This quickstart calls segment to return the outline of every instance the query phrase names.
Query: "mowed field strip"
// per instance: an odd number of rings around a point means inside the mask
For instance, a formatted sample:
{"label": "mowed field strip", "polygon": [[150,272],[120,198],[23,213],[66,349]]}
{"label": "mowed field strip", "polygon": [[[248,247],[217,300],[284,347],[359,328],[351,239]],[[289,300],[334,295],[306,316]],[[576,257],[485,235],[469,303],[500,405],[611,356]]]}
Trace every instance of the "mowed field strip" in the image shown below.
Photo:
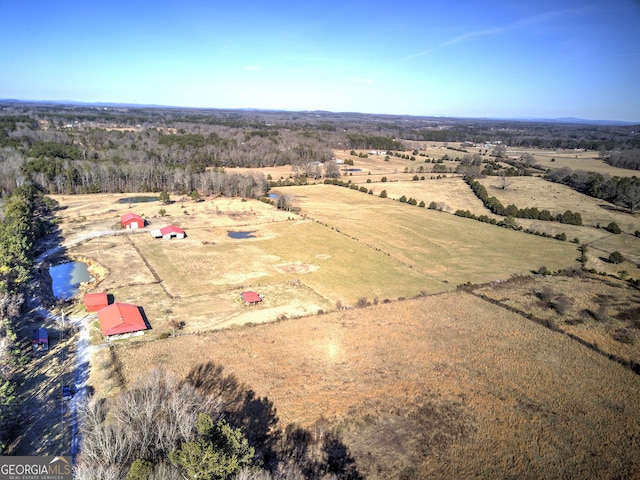
{"label": "mowed field strip", "polygon": [[627,369],[559,334],[464,292],[453,292],[417,299],[273,323],[150,342],[119,345],[115,350],[128,384],[157,366],[174,372],[182,378],[210,362],[226,376],[237,380],[253,397],[276,409],[279,429],[295,423],[309,429],[320,420],[337,429],[365,478],[400,478],[409,471],[412,478],[444,478],[522,476],[531,478],[570,477],[591,478],[640,476],[640,421],[640,378]]}

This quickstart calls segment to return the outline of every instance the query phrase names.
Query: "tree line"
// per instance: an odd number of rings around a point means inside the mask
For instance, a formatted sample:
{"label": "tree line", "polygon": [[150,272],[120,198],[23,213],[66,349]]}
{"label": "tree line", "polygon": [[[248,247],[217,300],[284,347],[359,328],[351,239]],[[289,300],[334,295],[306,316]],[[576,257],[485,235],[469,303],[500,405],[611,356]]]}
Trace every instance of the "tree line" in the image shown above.
{"label": "tree line", "polygon": [[557,221],[561,223],[575,225],[582,225],[582,218],[580,213],[567,210],[563,213],[558,213],[554,215],[547,209],[540,210],[536,207],[520,208],[513,204],[511,204],[505,207],[495,196],[489,197],[486,187],[479,182],[470,178],[466,177],[465,181],[471,188],[474,193],[492,213],[500,216],[507,217],[531,219],[546,221]]}
{"label": "tree line", "polygon": [[28,291],[36,241],[48,232],[49,227],[44,214],[47,208],[41,195],[32,185],[26,184],[17,188],[0,202],[0,454],[4,452],[17,421],[16,408],[16,383],[15,379],[17,368],[24,360],[21,355],[20,344],[16,334],[17,326]]}
{"label": "tree line", "polygon": [[572,170],[567,168],[549,170],[545,175],[545,179],[566,185],[584,194],[597,198],[605,200],[614,204],[629,209],[630,214],[636,213],[640,207],[640,178],[635,176],[631,177],[621,177],[598,173],[578,170]]}

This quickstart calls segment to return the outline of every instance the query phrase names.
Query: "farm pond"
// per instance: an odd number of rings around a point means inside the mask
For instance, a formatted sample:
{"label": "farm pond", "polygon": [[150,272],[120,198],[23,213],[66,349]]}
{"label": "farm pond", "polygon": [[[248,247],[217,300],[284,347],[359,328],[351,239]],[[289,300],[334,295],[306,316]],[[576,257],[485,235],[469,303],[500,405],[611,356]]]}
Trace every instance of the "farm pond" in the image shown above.
{"label": "farm pond", "polygon": [[68,299],[78,294],[80,284],[91,281],[92,278],[85,263],[73,261],[75,262],[68,262],[49,267],[49,273],[52,280],[52,290],[55,297],[59,299]]}
{"label": "farm pond", "polygon": [[255,231],[228,231],[227,233],[230,238],[236,239],[255,238],[255,234],[254,236]]}

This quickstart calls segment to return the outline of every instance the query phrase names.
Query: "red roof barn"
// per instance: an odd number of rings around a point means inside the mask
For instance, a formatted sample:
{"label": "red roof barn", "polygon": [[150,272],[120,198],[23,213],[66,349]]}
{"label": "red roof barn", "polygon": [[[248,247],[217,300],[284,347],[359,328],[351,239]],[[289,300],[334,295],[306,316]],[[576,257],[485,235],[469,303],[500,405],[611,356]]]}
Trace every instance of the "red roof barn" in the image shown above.
{"label": "red roof barn", "polygon": [[143,318],[138,306],[116,302],[98,311],[98,316],[102,332],[104,337],[146,330],[147,326]]}
{"label": "red roof barn", "polygon": [[136,214],[130,212],[121,216],[121,222],[122,226],[126,229],[132,229],[143,228],[145,225],[145,220],[140,216]]}
{"label": "red roof barn", "polygon": [[98,293],[90,293],[84,294],[83,298],[83,302],[88,312],[94,312],[98,311],[103,308],[108,306],[108,297],[106,292],[102,292]]}
{"label": "red roof barn", "polygon": [[262,301],[262,296],[255,292],[251,291],[246,291],[248,292],[242,292],[241,295],[243,301],[248,305],[258,303]]}

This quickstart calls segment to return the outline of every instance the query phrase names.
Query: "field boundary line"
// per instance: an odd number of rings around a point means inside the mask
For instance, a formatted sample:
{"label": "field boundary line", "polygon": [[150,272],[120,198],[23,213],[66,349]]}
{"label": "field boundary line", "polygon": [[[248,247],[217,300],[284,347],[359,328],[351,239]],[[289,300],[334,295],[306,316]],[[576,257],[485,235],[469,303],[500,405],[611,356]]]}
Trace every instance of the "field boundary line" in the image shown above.
{"label": "field boundary line", "polygon": [[127,237],[127,241],[129,242],[132,247],[137,253],[152,275],[156,281],[156,283],[161,287],[164,292],[169,298],[173,299],[175,298],[167,289],[164,283],[158,274],[155,270],[150,264],[146,258],[135,244],[130,237]]}
{"label": "field boundary line", "polygon": [[573,334],[568,332],[557,326],[554,322],[537,317],[520,309],[507,305],[498,300],[489,297],[481,293],[474,291],[472,287],[464,290],[482,300],[505,309],[509,311],[517,314],[528,320],[532,321],[552,331],[562,334],[601,355],[627,368],[637,375],[640,375],[640,363],[631,359],[625,359],[621,357],[604,351],[595,343],[589,342]]}

